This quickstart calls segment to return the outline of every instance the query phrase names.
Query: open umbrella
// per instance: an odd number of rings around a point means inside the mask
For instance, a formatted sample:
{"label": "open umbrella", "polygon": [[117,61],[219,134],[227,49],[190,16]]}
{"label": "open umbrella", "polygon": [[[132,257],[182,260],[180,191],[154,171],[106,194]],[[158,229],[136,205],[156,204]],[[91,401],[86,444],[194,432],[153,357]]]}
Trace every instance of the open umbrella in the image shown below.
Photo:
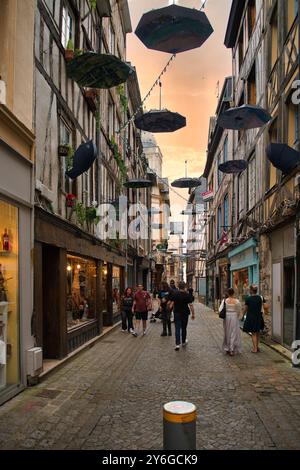
{"label": "open umbrella", "polygon": [[152,110],[140,116],[135,119],[135,124],[137,128],[142,130],[147,131],[154,133],[162,133],[173,132],[182,128],[186,126],[186,118],[178,113],[169,111],[166,108],[161,110]]}
{"label": "open umbrella", "polygon": [[228,174],[233,174],[240,173],[246,170],[248,166],[248,163],[244,160],[230,160],[232,161],[227,161],[227,162],[220,165],[219,165],[218,169],[222,172]]}
{"label": "open umbrella", "polygon": [[97,156],[97,150],[96,146],[92,140],[87,142],[80,145],[74,154],[73,159],[73,166],[71,170],[66,171],[66,175],[73,180],[85,172],[91,167]]}
{"label": "open umbrella", "polygon": [[182,178],[178,179],[171,183],[172,188],[173,187],[180,188],[193,188],[201,186],[201,180],[198,178],[192,178],[184,177],[186,178]]}
{"label": "open umbrella", "polygon": [[99,54],[90,51],[82,54],[76,57],[70,62],[67,65],[67,76],[77,82],[81,87],[86,87],[106,89],[114,87],[125,82],[128,78],[130,74],[134,72],[132,67],[115,56],[110,54]]}
{"label": "open umbrella", "polygon": [[220,115],[218,119],[218,123],[222,128],[227,129],[237,130],[250,129],[262,127],[272,119],[271,115],[267,111],[262,108],[258,106],[246,105],[242,105],[242,106],[229,109]]}
{"label": "open umbrella", "polygon": [[126,181],[123,185],[124,187],[129,188],[135,189],[142,188],[148,188],[154,185],[152,183],[150,180],[140,179],[133,179]]}
{"label": "open umbrella", "polygon": [[213,29],[206,15],[203,11],[179,6],[174,4],[164,8],[152,10],[143,15],[136,29],[135,33],[147,48],[174,54],[200,47],[209,37],[213,33]]}
{"label": "open umbrella", "polygon": [[275,167],[280,170],[285,174],[289,173],[297,167],[300,162],[300,153],[287,145],[282,143],[272,143],[266,148],[266,153],[268,158]]}

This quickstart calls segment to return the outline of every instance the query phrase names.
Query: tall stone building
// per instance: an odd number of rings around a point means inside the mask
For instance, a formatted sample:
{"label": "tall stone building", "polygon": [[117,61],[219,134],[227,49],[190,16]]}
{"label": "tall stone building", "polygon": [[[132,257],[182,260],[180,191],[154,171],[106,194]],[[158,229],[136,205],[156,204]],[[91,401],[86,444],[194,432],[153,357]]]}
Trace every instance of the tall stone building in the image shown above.
{"label": "tall stone building", "polygon": [[294,0],[249,0],[241,1],[233,0],[224,45],[232,49],[234,86],[234,106],[249,104],[263,106],[272,116],[272,120],[263,128],[233,133],[233,159],[246,159],[248,166],[248,170],[234,178],[234,190],[235,196],[233,226],[235,239],[242,237],[244,241],[227,254],[230,260],[231,280],[243,298],[242,288],[247,292],[249,285],[253,282],[259,285],[260,291],[271,306],[271,315],[268,322],[269,333],[273,339],[290,348],[294,339],[299,335],[299,288],[297,293],[296,269],[299,264],[296,243],[296,233],[300,227],[296,223],[299,210],[299,165],[286,172],[280,165],[274,166],[267,157],[266,149],[270,143],[281,143],[299,151],[299,105],[293,98],[296,82],[299,77],[299,2]]}
{"label": "tall stone building", "polygon": [[26,361],[26,352],[34,345],[31,333],[31,320],[33,308],[33,268],[32,264],[33,232],[33,174],[35,137],[33,127],[33,91],[34,69],[33,53],[34,29],[34,10],[35,2],[31,0],[5,0],[1,2],[0,27],[0,404],[22,390],[26,384],[28,371]]}

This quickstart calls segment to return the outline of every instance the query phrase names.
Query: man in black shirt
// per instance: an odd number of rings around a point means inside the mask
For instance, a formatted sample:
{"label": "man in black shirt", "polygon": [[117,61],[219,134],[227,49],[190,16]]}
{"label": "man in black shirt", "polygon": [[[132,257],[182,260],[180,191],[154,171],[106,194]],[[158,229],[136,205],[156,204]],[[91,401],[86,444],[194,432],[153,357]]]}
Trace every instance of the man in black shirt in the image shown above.
{"label": "man in black shirt", "polygon": [[187,339],[186,341],[188,319],[191,312],[192,312],[192,319],[195,320],[195,315],[192,296],[186,291],[186,287],[184,282],[179,282],[179,290],[171,292],[169,298],[171,302],[170,308],[174,309],[175,332],[176,338],[176,345],[175,349],[177,352],[180,348],[180,343],[184,348],[187,344]]}

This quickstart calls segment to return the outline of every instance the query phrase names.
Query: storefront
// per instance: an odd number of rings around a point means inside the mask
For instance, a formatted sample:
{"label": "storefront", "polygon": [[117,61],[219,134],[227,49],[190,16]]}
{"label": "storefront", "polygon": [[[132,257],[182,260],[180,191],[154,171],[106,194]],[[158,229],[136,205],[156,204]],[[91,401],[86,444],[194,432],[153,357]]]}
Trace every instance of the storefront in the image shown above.
{"label": "storefront", "polygon": [[230,260],[231,265],[230,269],[231,273],[231,284],[234,289],[237,296],[242,303],[249,294],[249,289],[251,284],[259,285],[259,260],[257,250],[257,242],[253,237],[251,239],[228,253],[228,257]]}
{"label": "storefront", "polygon": [[296,232],[294,224],[290,224],[282,228],[276,230],[270,234],[270,239],[272,259],[272,296],[271,300],[272,328],[272,338],[290,349],[293,342],[296,338],[296,251]]}
{"label": "storefront", "polygon": [[31,260],[32,238],[32,211],[31,207],[32,193],[31,183],[32,163],[19,155],[0,141],[0,159],[1,163],[0,180],[0,404],[21,391],[27,385],[26,352],[34,345],[31,333],[32,296],[32,269]]}
{"label": "storefront", "polygon": [[207,299],[207,303],[208,307],[213,308],[214,308],[215,300],[215,265],[208,265],[207,268],[207,296],[206,294]]}
{"label": "storefront", "polygon": [[222,258],[218,259],[216,264],[217,264],[218,271],[219,277],[218,275],[219,281],[219,296],[218,300],[222,299],[226,296],[228,288],[229,288],[231,283],[230,274],[230,266],[228,258],[223,256]]}
{"label": "storefront", "polygon": [[35,331],[38,346],[42,346],[44,359],[61,359],[101,333],[103,326],[111,326],[120,318],[120,293],[123,286],[123,270],[124,258],[112,250],[108,250],[99,240],[80,229],[76,226],[40,208],[36,208],[35,241]]}

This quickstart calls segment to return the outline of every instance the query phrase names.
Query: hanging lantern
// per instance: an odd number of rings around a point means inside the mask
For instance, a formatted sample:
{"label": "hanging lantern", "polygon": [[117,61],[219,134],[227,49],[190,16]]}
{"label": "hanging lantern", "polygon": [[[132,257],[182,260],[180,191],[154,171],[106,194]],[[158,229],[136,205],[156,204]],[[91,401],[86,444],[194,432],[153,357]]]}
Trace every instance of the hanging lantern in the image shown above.
{"label": "hanging lantern", "polygon": [[135,126],[139,129],[150,132],[155,133],[164,133],[173,132],[178,130],[186,126],[186,118],[178,113],[169,111],[166,109],[161,110],[152,110],[142,115],[135,119]]}
{"label": "hanging lantern", "polygon": [[272,117],[267,111],[262,108],[258,106],[246,105],[242,105],[242,106],[229,109],[220,115],[218,119],[218,123],[221,127],[225,129],[240,130],[244,130],[258,128],[262,127],[270,121]]}
{"label": "hanging lantern", "polygon": [[266,148],[266,153],[268,158],[274,166],[276,168],[282,171],[283,174],[288,174],[296,168],[300,162],[300,153],[287,145],[288,144],[276,143],[272,143]]}
{"label": "hanging lantern", "polygon": [[131,179],[133,180],[129,180],[123,184],[124,187],[134,189],[144,188],[148,188],[153,186],[152,182],[150,180],[140,179]]}
{"label": "hanging lantern", "polygon": [[110,54],[98,54],[90,51],[82,54],[76,57],[70,62],[67,65],[67,76],[77,82],[80,86],[84,87],[106,89],[114,87],[126,82],[130,74],[134,73],[134,69],[132,67],[115,56]]}
{"label": "hanging lantern", "polygon": [[147,48],[163,52],[175,54],[201,47],[213,32],[213,29],[205,13],[201,11],[176,5],[174,4],[164,8],[152,10],[143,15],[136,29],[135,33]]}
{"label": "hanging lantern", "polygon": [[73,157],[73,164],[72,169],[66,171],[66,175],[73,180],[85,172],[91,167],[97,156],[97,150],[96,146],[92,140],[79,146]]}
{"label": "hanging lantern", "polygon": [[201,180],[198,178],[189,178],[185,177],[187,178],[182,178],[178,179],[171,183],[172,188],[173,187],[180,188],[193,188],[201,186]]}
{"label": "hanging lantern", "polygon": [[222,164],[218,166],[219,171],[220,171],[227,174],[237,174],[242,172],[246,170],[248,166],[248,163],[244,160],[232,160]]}

